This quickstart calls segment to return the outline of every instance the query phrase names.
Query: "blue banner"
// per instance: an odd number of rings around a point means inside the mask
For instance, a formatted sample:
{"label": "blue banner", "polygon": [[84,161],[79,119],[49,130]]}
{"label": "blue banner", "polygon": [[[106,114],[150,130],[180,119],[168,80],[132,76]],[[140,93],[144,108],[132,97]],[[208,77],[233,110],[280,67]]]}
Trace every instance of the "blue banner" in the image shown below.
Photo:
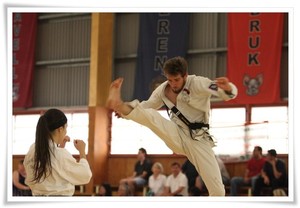
{"label": "blue banner", "polygon": [[188,47],[189,14],[183,13],[142,13],[140,16],[140,22],[139,41],[135,84],[134,99],[139,99],[140,101],[148,99],[152,91],[156,85],[164,81],[165,79],[163,75],[163,64],[168,59],[177,56],[185,57]]}

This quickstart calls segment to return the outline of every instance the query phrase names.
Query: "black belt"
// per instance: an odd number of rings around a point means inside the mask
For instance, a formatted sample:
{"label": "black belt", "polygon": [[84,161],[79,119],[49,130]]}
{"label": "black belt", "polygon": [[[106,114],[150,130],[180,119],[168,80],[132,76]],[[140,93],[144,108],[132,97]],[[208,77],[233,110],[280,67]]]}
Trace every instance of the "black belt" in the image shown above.
{"label": "black belt", "polygon": [[[207,124],[200,122],[191,123],[174,105],[171,109],[172,112],[183,122],[189,127],[189,130],[191,138],[194,139],[193,137],[192,130],[200,129],[204,128],[208,128],[209,130],[209,124]],[[167,105],[165,104],[167,111],[167,112],[170,117],[169,109]]]}
{"label": "black belt", "polygon": [[204,128],[208,128],[209,130],[209,124],[207,124],[200,122],[191,123],[186,117],[185,119],[185,117],[175,106],[171,108],[171,111],[180,119],[191,129],[194,130]]}

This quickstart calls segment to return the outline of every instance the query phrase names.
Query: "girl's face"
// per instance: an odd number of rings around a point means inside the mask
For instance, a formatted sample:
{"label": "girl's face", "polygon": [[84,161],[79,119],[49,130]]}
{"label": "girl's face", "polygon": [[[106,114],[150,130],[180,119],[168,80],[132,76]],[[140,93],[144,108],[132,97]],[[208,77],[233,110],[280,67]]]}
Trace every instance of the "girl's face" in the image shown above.
{"label": "girl's face", "polygon": [[63,126],[59,127],[58,131],[59,129],[59,143],[62,143],[67,133],[67,125],[68,127],[67,123]]}
{"label": "girl's face", "polygon": [[104,196],[105,196],[106,192],[106,190],[102,185],[99,190],[99,195]]}

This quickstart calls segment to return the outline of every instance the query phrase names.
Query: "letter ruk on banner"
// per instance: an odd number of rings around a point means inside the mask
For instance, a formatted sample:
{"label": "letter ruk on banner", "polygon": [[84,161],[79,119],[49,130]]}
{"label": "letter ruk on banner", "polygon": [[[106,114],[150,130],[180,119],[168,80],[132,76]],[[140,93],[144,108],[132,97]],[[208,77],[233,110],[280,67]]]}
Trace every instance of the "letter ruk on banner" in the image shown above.
{"label": "letter ruk on banner", "polygon": [[163,63],[168,59],[177,56],[185,56],[188,45],[188,30],[189,14],[181,13],[142,13],[140,16],[140,22],[139,41],[137,63],[137,68],[136,70],[134,98],[141,100],[147,99],[156,85],[164,81],[163,70]]}
{"label": "letter ruk on banner", "polygon": [[236,99],[229,102],[233,102],[241,104],[256,104],[271,103],[279,101],[280,97],[280,66],[282,45],[283,29],[283,13],[230,13],[228,16],[228,44],[227,75],[232,82],[236,84],[239,90],[239,94]]}
{"label": "letter ruk on banner", "polygon": [[26,108],[32,106],[32,84],[34,64],[35,45],[36,39],[37,18],[37,14],[29,13],[14,13],[13,16],[13,78],[13,94],[12,92],[13,100],[13,108]]}

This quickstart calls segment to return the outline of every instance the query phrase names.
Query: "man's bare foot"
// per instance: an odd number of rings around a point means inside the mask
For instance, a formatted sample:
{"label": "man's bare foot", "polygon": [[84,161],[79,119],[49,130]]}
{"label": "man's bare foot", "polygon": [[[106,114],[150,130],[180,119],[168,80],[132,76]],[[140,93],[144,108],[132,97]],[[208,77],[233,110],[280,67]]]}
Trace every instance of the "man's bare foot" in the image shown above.
{"label": "man's bare foot", "polygon": [[121,88],[123,80],[123,78],[118,78],[112,82],[110,86],[109,93],[108,97],[106,101],[106,107],[114,111],[117,111],[118,107],[124,102],[121,99]]}

